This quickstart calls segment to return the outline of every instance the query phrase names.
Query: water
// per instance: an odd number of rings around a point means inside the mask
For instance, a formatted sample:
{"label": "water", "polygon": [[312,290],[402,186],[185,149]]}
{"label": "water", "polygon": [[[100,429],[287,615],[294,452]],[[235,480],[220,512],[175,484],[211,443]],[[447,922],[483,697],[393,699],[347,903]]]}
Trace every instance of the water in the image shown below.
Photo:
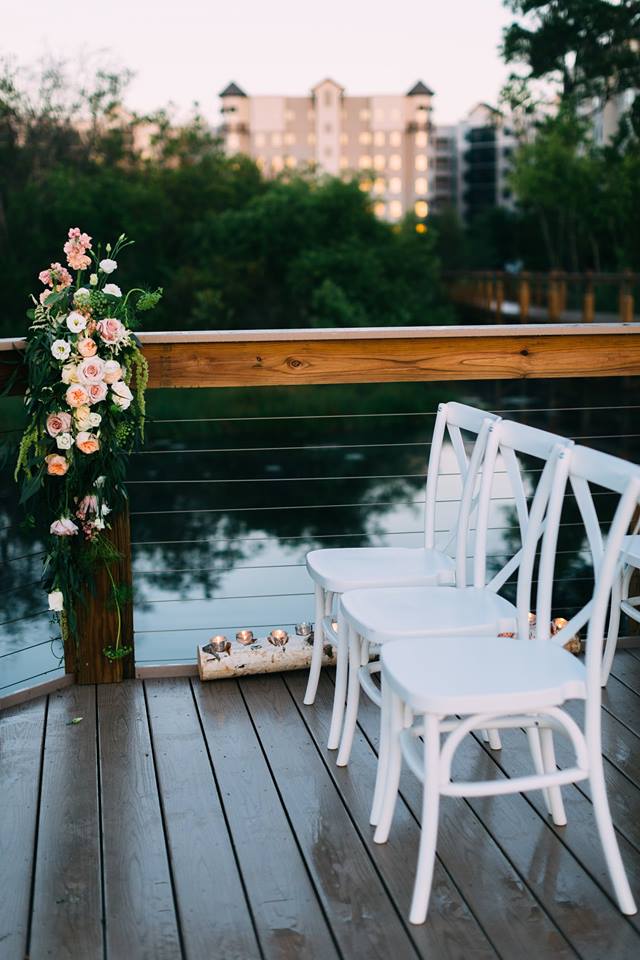
{"label": "water", "polygon": [[[307,550],[320,546],[419,545],[422,538],[422,506],[427,449],[438,401],[457,398],[492,410],[511,411],[515,417],[634,460],[640,459],[635,380],[506,381],[493,383],[399,384],[281,388],[157,391],[149,393],[150,422],[145,450],[132,458],[130,476],[135,602],[136,657],[139,663],[194,662],[196,646],[218,631],[232,635],[243,626],[262,637],[274,626],[292,627],[296,621],[313,619],[312,588],[303,564]],[[5,694],[29,678],[51,678],[60,670],[61,646],[38,581],[42,564],[41,544],[21,527],[15,487],[7,471],[0,485],[0,687]],[[576,554],[581,534],[567,522],[563,533],[566,556],[559,574],[565,612],[588,588],[588,579]],[[447,527],[460,480],[452,476],[441,482],[439,527]],[[496,559],[507,550],[508,530],[496,529],[489,546]],[[4,400],[1,407],[8,428],[19,420],[19,404]],[[509,503],[497,500],[495,526],[505,528],[510,524]]]}

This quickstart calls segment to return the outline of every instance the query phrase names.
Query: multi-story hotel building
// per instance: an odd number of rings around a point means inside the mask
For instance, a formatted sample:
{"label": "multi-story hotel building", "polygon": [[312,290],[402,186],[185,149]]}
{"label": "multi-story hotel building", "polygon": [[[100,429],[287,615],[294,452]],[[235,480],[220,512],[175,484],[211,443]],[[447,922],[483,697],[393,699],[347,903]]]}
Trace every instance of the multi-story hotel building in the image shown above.
{"label": "multi-story hotel building", "polygon": [[421,219],[427,216],[430,201],[434,198],[432,127],[432,91],[420,80],[404,95],[347,96],[343,87],[332,80],[326,79],[316,85],[307,97],[249,96],[235,83],[229,84],[221,93],[223,120],[221,131],[227,153],[245,153],[253,157],[266,175],[275,175],[286,169],[317,168],[335,176],[354,170],[363,174],[365,187],[371,190],[377,215],[394,222],[411,210]]}

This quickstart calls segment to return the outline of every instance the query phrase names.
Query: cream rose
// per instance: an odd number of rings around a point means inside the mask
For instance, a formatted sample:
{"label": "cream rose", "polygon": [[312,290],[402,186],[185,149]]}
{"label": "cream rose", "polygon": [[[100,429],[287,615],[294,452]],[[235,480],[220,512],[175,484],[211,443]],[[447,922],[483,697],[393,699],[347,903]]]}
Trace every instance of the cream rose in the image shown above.
{"label": "cream rose", "polygon": [[68,384],[73,383],[78,381],[77,373],[77,365],[71,363],[63,365],[61,377],[63,383]]}
{"label": "cream rose", "polygon": [[77,427],[81,430],[86,430],[90,425],[89,418],[90,420],[90,407],[87,405],[82,405],[76,409],[74,414]]}
{"label": "cream rose", "polygon": [[104,368],[104,373],[103,378],[105,383],[112,384],[116,381],[122,379],[123,371],[121,366],[116,360],[106,360]]}
{"label": "cream rose", "polygon": [[117,381],[111,385],[112,396],[111,397],[112,401],[123,410],[127,410],[133,400],[133,396],[127,384],[122,381]]}
{"label": "cream rose", "polygon": [[65,450],[70,449],[73,445],[73,438],[71,433],[66,432],[59,434],[56,438],[56,444],[58,449]]}

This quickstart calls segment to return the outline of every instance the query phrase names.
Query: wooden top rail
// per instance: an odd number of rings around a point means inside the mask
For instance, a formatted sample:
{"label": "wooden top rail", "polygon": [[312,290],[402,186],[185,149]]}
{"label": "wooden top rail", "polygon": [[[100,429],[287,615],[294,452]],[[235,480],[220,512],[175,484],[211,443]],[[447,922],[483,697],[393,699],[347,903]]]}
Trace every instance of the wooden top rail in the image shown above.
{"label": "wooden top rail", "polygon": [[[383,382],[623,376],[640,375],[640,324],[544,324],[427,327],[341,328],[306,330],[212,331],[144,333],[139,335],[150,366],[150,387],[234,387]],[[0,391],[18,363],[10,351],[24,349],[24,339],[0,340]],[[11,392],[20,393],[24,386],[17,382]]]}
{"label": "wooden top rail", "polygon": [[563,280],[571,282],[585,282],[601,284],[618,284],[631,282],[636,283],[640,282],[640,273],[631,271],[613,272],[597,272],[593,271],[577,272],[560,270],[544,271],[532,271],[524,270],[514,272],[496,269],[472,270],[448,270],[443,272],[444,279],[474,279],[494,277],[516,280],[527,278],[535,281],[556,280]]}

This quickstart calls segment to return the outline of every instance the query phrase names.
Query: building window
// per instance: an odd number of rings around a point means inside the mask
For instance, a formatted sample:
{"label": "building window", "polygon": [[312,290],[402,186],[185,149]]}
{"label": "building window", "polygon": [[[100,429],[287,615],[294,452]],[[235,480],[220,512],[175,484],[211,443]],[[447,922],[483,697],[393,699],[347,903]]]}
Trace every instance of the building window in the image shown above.
{"label": "building window", "polygon": [[271,138],[271,142],[272,146],[277,147],[281,146],[282,142],[282,137],[280,133],[272,133]]}
{"label": "building window", "polygon": [[339,164],[341,169],[345,169],[349,166],[347,157],[343,155],[340,158]]}
{"label": "building window", "polygon": [[385,179],[379,177],[375,179],[373,187],[373,193],[379,195],[384,194],[385,190]]}
{"label": "building window", "polygon": [[271,167],[274,172],[280,172],[283,168],[283,160],[281,156],[277,156],[271,157]]}
{"label": "building window", "polygon": [[392,177],[389,182],[389,189],[390,193],[395,194],[400,194],[402,190],[402,180],[398,177]]}
{"label": "building window", "polygon": [[343,145],[348,145],[348,136],[344,131],[340,136],[340,143]]}
{"label": "building window", "polygon": [[386,207],[385,203],[381,202],[376,202],[374,205],[374,213],[379,217],[384,217],[386,212]]}
{"label": "building window", "polygon": [[265,145],[266,139],[264,133],[257,133],[255,136],[255,146],[261,147]]}
{"label": "building window", "polygon": [[420,177],[415,180],[415,192],[418,196],[422,195],[426,195],[427,191],[427,179],[423,177]]}
{"label": "building window", "polygon": [[417,200],[414,206],[414,210],[417,217],[421,218],[425,218],[428,214],[428,205],[426,201],[422,200]]}
{"label": "building window", "polygon": [[399,121],[400,119],[400,112],[399,108],[392,108],[390,115],[392,120],[395,121]]}
{"label": "building window", "polygon": [[289,155],[286,159],[286,166],[291,169],[295,168],[297,165],[297,159],[293,156]]}
{"label": "building window", "polygon": [[372,186],[371,181],[367,179],[360,180],[359,189],[363,192],[367,193],[371,190]]}
{"label": "building window", "polygon": [[359,111],[359,118],[362,122],[366,122],[370,120],[371,115],[369,109],[364,108]]}
{"label": "building window", "polygon": [[359,135],[359,143],[366,145],[371,143],[372,137],[371,133],[368,131],[362,131]]}
{"label": "building window", "polygon": [[397,200],[394,200],[389,203],[389,214],[390,218],[395,220],[399,219],[402,215],[402,206],[401,202]]}
{"label": "building window", "polygon": [[332,91],[328,90],[324,90],[324,107],[331,107],[333,103]]}
{"label": "building window", "polygon": [[284,143],[287,145],[291,145],[295,144],[295,135],[291,132],[289,132],[284,135]]}
{"label": "building window", "polygon": [[294,111],[290,109],[286,109],[284,114],[285,118],[286,121],[291,122],[295,119]]}
{"label": "building window", "polygon": [[423,148],[427,146],[427,135],[426,131],[418,131],[415,136],[415,144],[417,148]]}
{"label": "building window", "polygon": [[229,133],[227,139],[227,145],[230,150],[237,150],[239,147],[240,139],[237,133]]}
{"label": "building window", "polygon": [[315,134],[310,132],[307,136],[307,140],[308,144],[312,146],[315,145],[316,139]]}
{"label": "building window", "polygon": [[372,160],[371,156],[367,155],[361,155],[359,159],[359,165],[360,169],[370,169],[372,165]]}
{"label": "building window", "polygon": [[265,158],[262,156],[257,156],[255,161],[257,166],[261,171],[264,170],[265,164]]}
{"label": "building window", "polygon": [[384,170],[386,165],[385,155],[380,154],[376,154],[374,157],[374,169],[378,170]]}
{"label": "building window", "polygon": [[381,108],[377,108],[374,112],[374,118],[376,122],[380,122],[384,121],[385,116],[384,114],[384,110]]}
{"label": "building window", "polygon": [[400,170],[402,167],[402,157],[398,154],[392,154],[389,159],[389,168],[392,170]]}
{"label": "building window", "polygon": [[386,137],[384,131],[376,131],[374,135],[374,144],[377,146],[384,146],[386,141]]}
{"label": "building window", "polygon": [[309,122],[314,122],[315,118],[315,111],[312,109],[308,109],[307,114],[307,118]]}
{"label": "building window", "polygon": [[401,145],[402,139],[402,135],[400,131],[392,131],[389,136],[389,142],[391,146],[397,147]]}
{"label": "building window", "polygon": [[415,169],[419,171],[427,171],[427,158],[424,154],[420,154],[415,157]]}

